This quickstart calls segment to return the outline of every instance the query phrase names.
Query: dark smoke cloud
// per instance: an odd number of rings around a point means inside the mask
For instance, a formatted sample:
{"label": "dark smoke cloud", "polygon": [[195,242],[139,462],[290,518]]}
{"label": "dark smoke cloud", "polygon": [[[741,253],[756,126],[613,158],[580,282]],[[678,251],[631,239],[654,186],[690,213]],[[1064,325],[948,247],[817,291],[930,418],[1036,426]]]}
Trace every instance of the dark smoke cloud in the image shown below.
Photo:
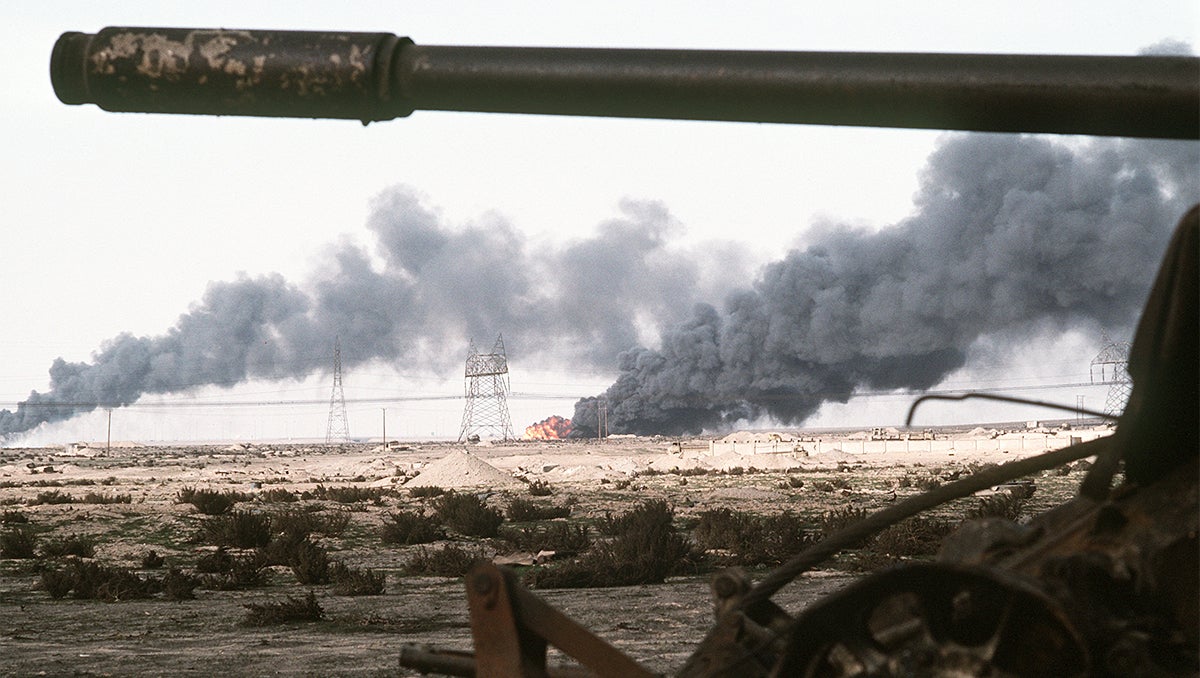
{"label": "dark smoke cloud", "polygon": [[[469,337],[488,345],[502,331],[509,351],[523,361],[568,359],[609,370],[620,352],[639,343],[639,318],[682,319],[701,293],[730,288],[714,278],[703,256],[683,251],[670,240],[680,227],[660,203],[628,201],[621,204],[621,216],[601,224],[593,238],[566,242],[531,241],[497,216],[458,228],[451,228],[409,188],[397,187],[384,192],[373,205],[367,226],[375,239],[373,251],[351,243],[330,247],[324,268],[303,286],[290,283],[277,274],[211,283],[202,298],[165,334],[154,337],[118,336],[103,344],[90,362],[53,361],[47,393],[34,392],[13,411],[0,410],[0,437],[102,407],[119,407],[136,401],[141,395],[182,392],[210,385],[231,386],[249,379],[301,378],[329,369],[335,337],[339,338],[346,367],[374,361],[398,364],[401,360],[444,371],[461,368]],[[722,261],[725,280],[735,280],[739,267]]]}
{"label": "dark smoke cloud", "polygon": [[[721,309],[699,304],[690,318],[663,333],[660,349],[634,348],[620,355],[620,378],[601,396],[578,401],[572,421],[583,435],[595,431],[598,403],[604,400],[611,432],[688,434],[766,415],[782,423],[800,423],[826,402],[846,402],[857,389],[923,389],[934,385],[965,362],[968,349],[980,338],[1001,336],[1015,340],[1047,328],[1104,327],[1119,337],[1133,324],[1175,221],[1200,197],[1200,154],[1195,143],[1118,140],[1055,142],[1039,137],[976,134],[945,137],[924,168],[912,216],[878,233],[824,223],[809,234],[807,246],[766,267],[751,288],[728,295]],[[870,198],[869,180],[864,181],[863,198]]]}

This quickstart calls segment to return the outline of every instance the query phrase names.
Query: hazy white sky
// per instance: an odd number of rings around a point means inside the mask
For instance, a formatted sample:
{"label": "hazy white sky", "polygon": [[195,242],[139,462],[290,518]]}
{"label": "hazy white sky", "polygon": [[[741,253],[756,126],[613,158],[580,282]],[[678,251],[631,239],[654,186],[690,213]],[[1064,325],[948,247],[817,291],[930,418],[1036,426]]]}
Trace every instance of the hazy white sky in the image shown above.
{"label": "hazy white sky", "polygon": [[[414,187],[452,223],[476,222],[497,214],[534,240],[587,237],[626,198],[660,200],[686,230],[686,243],[735,242],[755,263],[777,258],[819,218],[884,227],[907,215],[918,171],[939,133],[932,132],[769,125],[585,119],[418,112],[410,118],[363,127],[356,122],[214,118],[106,113],[93,106],[64,106],[53,96],[48,75],[49,50],[60,33],[123,25],[390,31],[421,43],[814,50],[1128,54],[1170,37],[1196,45],[1200,29],[1200,5],[1194,2],[908,2],[775,3],[614,2],[600,3],[468,2],[440,3],[96,2],[9,3],[0,12],[0,55],[5,81],[0,93],[0,204],[4,227],[0,255],[0,408],[48,386],[47,368],[55,357],[84,361],[106,340],[122,332],[151,336],[165,332],[212,281],[277,271],[292,281],[302,281],[336,242],[365,240],[364,222],[373,197],[396,183]],[[114,438],[283,436],[322,437],[326,407],[317,405],[302,414],[157,413],[152,421],[114,415]],[[408,436],[457,434],[459,403],[389,404],[389,433]],[[368,374],[346,374],[347,398],[414,393],[458,394],[462,377],[395,380],[386,365]],[[535,371],[513,354],[513,390],[577,395],[601,390],[614,375]],[[327,376],[308,384],[244,386],[240,391],[262,399],[329,398]],[[41,442],[103,437],[97,414],[38,434]],[[512,402],[517,428],[553,413],[570,414],[568,402]],[[883,411],[894,418],[895,402],[828,409],[816,423],[835,424]],[[377,405],[351,406],[351,433],[365,436],[382,416]],[[1095,352],[1096,337],[1065,336],[1052,347],[1056,352]],[[1003,372],[1029,379],[1046,368],[1052,381],[1064,368],[1025,366]],[[1102,406],[1103,390],[1088,392],[1088,405]],[[1013,359],[1037,362],[1038,349]],[[399,366],[409,376],[421,366]]]}

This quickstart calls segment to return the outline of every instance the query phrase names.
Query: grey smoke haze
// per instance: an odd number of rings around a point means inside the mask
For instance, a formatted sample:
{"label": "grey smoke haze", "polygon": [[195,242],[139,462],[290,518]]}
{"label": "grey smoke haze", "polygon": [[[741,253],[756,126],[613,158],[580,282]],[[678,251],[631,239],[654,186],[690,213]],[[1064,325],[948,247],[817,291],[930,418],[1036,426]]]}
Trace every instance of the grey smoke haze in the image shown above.
{"label": "grey smoke haze", "polygon": [[176,393],[211,385],[231,386],[249,379],[301,378],[330,369],[335,336],[341,340],[343,362],[349,369],[361,363],[410,361],[424,368],[461,371],[469,337],[488,345],[502,331],[510,353],[518,352],[522,360],[585,363],[610,369],[620,352],[639,343],[639,324],[647,318],[682,319],[694,301],[728,290],[740,274],[737,257],[724,250],[719,267],[715,258],[681,249],[671,239],[680,228],[663,205],[652,202],[623,201],[620,216],[600,224],[593,238],[560,242],[532,241],[495,215],[457,229],[448,225],[410,189],[402,186],[383,192],[373,205],[367,226],[375,239],[372,250],[353,244],[330,246],[323,269],[302,285],[291,283],[276,274],[211,283],[202,297],[163,335],[152,337],[118,336],[104,343],[89,362],[54,361],[50,369],[51,385],[47,393],[34,392],[13,411],[0,410],[0,437],[102,407],[124,407],[145,394]]}
{"label": "grey smoke haze", "polygon": [[[1127,334],[1139,312],[1174,224],[1200,196],[1200,149],[1196,143],[1127,140],[1053,141],[1038,137],[975,134],[945,137],[922,171],[913,216],[876,233],[824,223],[809,235],[807,246],[766,267],[751,288],[729,294],[721,308],[698,304],[689,319],[663,332],[660,349],[633,348],[620,356],[620,377],[603,395],[578,401],[572,421],[582,434],[596,429],[598,401],[604,398],[611,433],[694,433],[765,415],[783,423],[800,423],[826,402],[846,402],[857,389],[921,389],[933,386],[964,363],[969,348],[981,337],[1001,337],[1015,342],[1048,328],[1103,327],[1116,336]],[[863,200],[870,200],[870,176],[863,177]]]}

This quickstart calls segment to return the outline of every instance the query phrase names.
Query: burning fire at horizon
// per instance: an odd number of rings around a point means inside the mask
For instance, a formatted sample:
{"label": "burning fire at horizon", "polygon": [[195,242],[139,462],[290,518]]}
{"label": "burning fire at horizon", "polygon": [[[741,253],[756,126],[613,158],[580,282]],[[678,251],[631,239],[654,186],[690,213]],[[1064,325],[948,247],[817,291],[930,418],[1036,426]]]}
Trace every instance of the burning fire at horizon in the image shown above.
{"label": "burning fire at horizon", "polygon": [[554,440],[567,438],[573,429],[571,420],[557,415],[553,415],[544,420],[527,426],[523,438],[534,440]]}

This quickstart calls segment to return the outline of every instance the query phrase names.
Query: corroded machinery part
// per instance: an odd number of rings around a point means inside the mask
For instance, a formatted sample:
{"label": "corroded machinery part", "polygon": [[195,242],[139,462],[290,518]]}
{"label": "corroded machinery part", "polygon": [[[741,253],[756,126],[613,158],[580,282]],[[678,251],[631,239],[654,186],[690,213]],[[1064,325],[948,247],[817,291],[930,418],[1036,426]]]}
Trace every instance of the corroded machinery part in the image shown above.
{"label": "corroded machinery part", "polygon": [[61,35],[51,57],[51,80],[60,99],[69,104],[95,103],[106,110],[193,114],[349,118],[366,122],[404,116],[415,110],[437,110],[845,125],[1007,132],[1036,132],[1195,139],[1200,133],[1200,58],[1177,56],[1140,57],[552,48],[419,45],[391,34],[207,29],[110,27],[93,34],[72,32]]}

